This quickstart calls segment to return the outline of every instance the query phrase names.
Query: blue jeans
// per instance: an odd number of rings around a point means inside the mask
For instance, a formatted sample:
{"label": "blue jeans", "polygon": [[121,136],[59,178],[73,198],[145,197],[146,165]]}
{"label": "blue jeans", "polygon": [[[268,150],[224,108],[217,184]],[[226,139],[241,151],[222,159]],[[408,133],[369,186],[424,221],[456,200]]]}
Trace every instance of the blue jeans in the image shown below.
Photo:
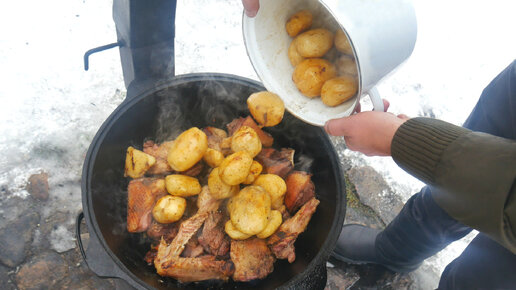
{"label": "blue jeans", "polygon": [[[407,202],[399,214],[378,236],[376,242],[376,247],[381,259],[402,265],[418,263],[440,251],[449,244],[467,235],[472,229],[455,220],[436,204],[431,196],[432,186],[426,186],[420,192],[413,195]],[[447,265],[441,276],[438,289],[516,289],[516,256],[506,249],[480,232],[467,247],[459,257]],[[466,128],[510,139],[516,139],[516,61],[514,61],[491,82],[484,90],[477,104],[464,124]]]}

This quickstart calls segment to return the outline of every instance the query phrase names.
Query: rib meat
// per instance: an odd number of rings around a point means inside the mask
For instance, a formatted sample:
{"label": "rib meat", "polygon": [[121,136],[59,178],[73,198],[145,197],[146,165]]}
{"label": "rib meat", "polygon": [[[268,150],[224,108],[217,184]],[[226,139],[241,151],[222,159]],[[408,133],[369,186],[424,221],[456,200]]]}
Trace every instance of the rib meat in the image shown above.
{"label": "rib meat", "polygon": [[283,222],[279,229],[271,236],[268,238],[267,243],[271,250],[278,259],[288,259],[289,263],[292,263],[295,259],[295,251],[294,244],[299,234],[305,231],[308,224],[320,201],[315,198],[312,198],[299,209],[293,217]]}
{"label": "rib meat", "polygon": [[268,248],[265,240],[257,238],[252,238],[245,240],[231,240],[231,247],[230,255],[235,267],[235,271],[232,278],[236,281],[249,281],[264,278],[274,270],[273,266],[275,259],[269,248]]}
{"label": "rib meat", "polygon": [[220,257],[228,254],[230,246],[230,238],[225,234],[224,227],[225,220],[222,212],[216,211],[218,212],[211,212],[204,224],[203,229],[198,239],[199,242],[207,253]]}
{"label": "rib meat", "polygon": [[294,213],[303,205],[309,200],[315,197],[315,187],[311,179],[311,174],[301,171],[293,171],[287,177],[285,181],[287,188],[286,195],[285,193],[284,203],[290,213]]}
{"label": "rib meat", "polygon": [[279,176],[284,179],[287,175],[294,167],[293,159],[294,151],[293,149],[283,149],[279,151],[273,148],[263,148],[262,150],[255,158],[263,167],[263,172],[270,174],[275,174]]}
{"label": "rib meat", "polygon": [[128,186],[127,224],[127,230],[134,233],[146,231],[150,225],[152,220],[151,212],[158,198],[167,194],[165,187],[164,179],[150,178],[141,178],[137,179],[131,180]]}
{"label": "rib meat", "polygon": [[163,142],[163,143],[159,145],[150,140],[143,143],[143,152],[144,152],[156,158],[156,163],[152,167],[147,170],[146,174],[155,175],[160,175],[169,174],[174,172],[168,163],[167,159],[168,153],[170,149],[174,142],[172,141]]}
{"label": "rib meat", "polygon": [[149,227],[147,231],[147,236],[152,239],[160,241],[162,237],[168,242],[170,242],[174,239],[178,232],[180,223],[183,221],[181,220],[173,223],[167,224],[162,224],[152,219],[151,225]]}

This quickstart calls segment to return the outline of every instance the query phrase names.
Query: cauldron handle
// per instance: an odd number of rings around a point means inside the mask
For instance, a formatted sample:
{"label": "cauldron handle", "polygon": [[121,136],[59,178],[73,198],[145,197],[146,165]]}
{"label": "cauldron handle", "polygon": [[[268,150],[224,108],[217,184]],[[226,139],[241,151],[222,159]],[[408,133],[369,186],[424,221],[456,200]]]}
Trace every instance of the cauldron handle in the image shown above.
{"label": "cauldron handle", "polygon": [[81,234],[81,224],[85,214],[81,212],[77,215],[76,222],[76,237],[78,246],[84,261],[91,271],[101,278],[106,278],[117,279],[118,281],[128,283],[136,289],[146,289],[137,284],[122,271],[118,267],[113,260],[106,252],[102,250],[102,247],[97,239],[92,234],[90,237],[87,249],[85,251],[80,232]]}

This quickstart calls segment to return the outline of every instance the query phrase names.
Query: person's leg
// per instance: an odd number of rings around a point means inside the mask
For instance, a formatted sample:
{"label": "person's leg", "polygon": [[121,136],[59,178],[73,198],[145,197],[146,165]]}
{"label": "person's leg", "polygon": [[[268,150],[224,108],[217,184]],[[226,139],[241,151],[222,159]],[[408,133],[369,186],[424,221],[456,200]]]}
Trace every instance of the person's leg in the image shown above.
{"label": "person's leg", "polygon": [[481,233],[479,233],[458,258],[457,258],[448,265],[443,272],[439,284],[439,289],[516,289],[516,256],[508,250]]}

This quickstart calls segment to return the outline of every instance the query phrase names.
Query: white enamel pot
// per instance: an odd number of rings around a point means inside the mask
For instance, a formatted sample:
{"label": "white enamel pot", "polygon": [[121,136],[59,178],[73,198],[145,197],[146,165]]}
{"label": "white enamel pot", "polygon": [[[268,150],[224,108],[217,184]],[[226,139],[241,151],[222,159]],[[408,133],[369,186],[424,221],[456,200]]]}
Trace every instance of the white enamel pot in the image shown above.
{"label": "white enamel pot", "polygon": [[[351,115],[362,96],[369,95],[372,101],[374,110],[383,111],[383,103],[375,87],[383,78],[392,72],[410,56],[414,48],[417,34],[417,25],[414,7],[410,0],[260,0],[260,9],[254,19],[243,15],[243,35],[248,55],[258,76],[268,90],[277,94],[282,98],[288,111],[298,118],[313,125],[322,126],[329,120]],[[336,107],[328,107],[318,98],[311,99],[301,94],[292,81],[293,68],[289,61],[287,52],[292,38],[286,33],[285,24],[290,16],[302,9],[309,9],[314,15],[313,28],[326,27],[336,31],[339,27],[343,29],[353,49],[358,73],[358,91],[355,97]]]}

